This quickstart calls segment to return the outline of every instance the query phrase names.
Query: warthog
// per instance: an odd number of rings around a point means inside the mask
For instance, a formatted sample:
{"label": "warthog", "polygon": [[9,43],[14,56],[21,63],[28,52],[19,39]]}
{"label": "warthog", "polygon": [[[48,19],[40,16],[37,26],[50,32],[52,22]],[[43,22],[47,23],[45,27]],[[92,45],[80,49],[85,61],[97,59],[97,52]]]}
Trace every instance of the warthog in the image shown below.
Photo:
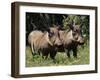
{"label": "warthog", "polygon": [[[61,52],[66,52],[68,57],[70,58],[70,51],[73,51],[73,56],[76,57],[77,57],[77,49],[78,45],[83,45],[85,41],[84,40],[83,36],[82,35],[81,29],[82,25],[74,25],[76,24],[72,25],[74,24],[69,24],[70,29],[68,30],[61,30],[59,31],[60,37],[61,40],[63,45],[57,48],[59,49],[56,51]],[[51,53],[50,55],[54,56],[52,57],[55,58],[56,52],[55,54]]]}
{"label": "warthog", "polygon": [[[59,28],[57,27],[53,27],[51,28],[50,28],[49,32],[46,31],[44,32],[36,30],[31,32],[28,37],[28,41],[31,46],[32,53],[33,55],[37,53],[42,53],[43,56],[46,56],[46,59],[49,53],[50,53],[54,54],[52,53],[56,52],[56,47],[62,45],[61,40],[59,38]],[[52,54],[51,57],[53,60]]]}

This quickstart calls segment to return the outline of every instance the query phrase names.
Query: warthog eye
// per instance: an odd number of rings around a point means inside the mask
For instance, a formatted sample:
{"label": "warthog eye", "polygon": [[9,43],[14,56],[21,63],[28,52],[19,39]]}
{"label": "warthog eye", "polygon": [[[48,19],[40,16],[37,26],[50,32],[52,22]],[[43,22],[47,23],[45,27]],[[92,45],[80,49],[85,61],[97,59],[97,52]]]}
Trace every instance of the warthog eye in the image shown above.
{"label": "warthog eye", "polygon": [[55,34],[52,32],[50,32],[49,35],[51,37]]}
{"label": "warthog eye", "polygon": [[76,29],[74,29],[74,32],[78,32],[78,30]]}
{"label": "warthog eye", "polygon": [[75,36],[76,34],[76,32],[73,32],[72,35]]}
{"label": "warthog eye", "polygon": [[78,38],[78,36],[76,32],[73,32],[72,34],[74,39],[77,40]]}

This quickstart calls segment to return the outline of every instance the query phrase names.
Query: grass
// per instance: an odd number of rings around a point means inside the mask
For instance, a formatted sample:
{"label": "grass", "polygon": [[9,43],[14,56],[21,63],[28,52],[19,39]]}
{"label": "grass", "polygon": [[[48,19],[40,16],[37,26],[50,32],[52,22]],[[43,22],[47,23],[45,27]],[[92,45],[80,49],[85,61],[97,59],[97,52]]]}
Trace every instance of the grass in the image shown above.
{"label": "grass", "polygon": [[82,64],[80,65],[89,64],[89,46],[88,45],[84,45],[84,49],[83,47],[78,47],[78,58],[74,58],[71,51],[71,58],[69,59],[66,54],[66,53],[63,52],[63,53],[58,52],[55,58],[56,60],[55,64],[49,56],[46,60],[44,59],[43,59],[41,55],[37,55],[33,56],[32,55],[30,48],[30,47],[27,46],[26,49],[26,67],[30,67],[43,66],[59,66],[63,65],[61,66],[66,65],[78,65]]}

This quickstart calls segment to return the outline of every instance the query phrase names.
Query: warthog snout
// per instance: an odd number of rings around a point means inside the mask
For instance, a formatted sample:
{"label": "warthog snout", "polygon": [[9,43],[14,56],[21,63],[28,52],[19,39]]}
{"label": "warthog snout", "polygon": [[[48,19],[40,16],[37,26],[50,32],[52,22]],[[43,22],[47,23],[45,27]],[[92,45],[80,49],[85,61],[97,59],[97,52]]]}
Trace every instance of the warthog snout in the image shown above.
{"label": "warthog snout", "polygon": [[82,45],[86,42],[85,41],[84,37],[79,37],[79,39],[78,43],[81,45]]}
{"label": "warthog snout", "polygon": [[55,46],[59,47],[60,46],[62,45],[62,42],[58,37],[55,42]]}

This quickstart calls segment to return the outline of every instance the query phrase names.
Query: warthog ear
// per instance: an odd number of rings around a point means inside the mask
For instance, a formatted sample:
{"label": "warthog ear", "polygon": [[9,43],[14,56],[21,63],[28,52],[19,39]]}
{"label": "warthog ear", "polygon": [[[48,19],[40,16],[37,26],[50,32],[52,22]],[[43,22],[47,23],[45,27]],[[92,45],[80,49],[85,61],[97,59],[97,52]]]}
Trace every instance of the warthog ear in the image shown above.
{"label": "warthog ear", "polygon": [[53,27],[57,27],[57,25],[53,24]]}
{"label": "warthog ear", "polygon": [[68,25],[72,31],[73,30],[74,30],[75,25],[75,21],[73,19],[72,22],[71,21]]}
{"label": "warthog ear", "polygon": [[58,30],[62,29],[61,28],[61,26],[59,25],[52,24],[54,25],[52,26]]}
{"label": "warthog ear", "polygon": [[69,27],[72,31],[74,29],[73,24],[68,24]]}

